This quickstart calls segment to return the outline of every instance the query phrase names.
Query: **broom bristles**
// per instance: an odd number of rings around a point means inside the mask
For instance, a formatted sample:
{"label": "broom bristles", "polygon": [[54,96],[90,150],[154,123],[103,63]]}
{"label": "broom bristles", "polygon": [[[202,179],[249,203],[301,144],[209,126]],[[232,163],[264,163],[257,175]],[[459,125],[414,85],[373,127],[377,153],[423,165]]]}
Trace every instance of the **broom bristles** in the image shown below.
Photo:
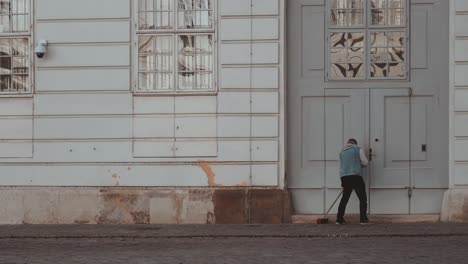
{"label": "broom bristles", "polygon": [[329,218],[320,218],[316,220],[317,224],[327,224],[329,220],[327,219]]}

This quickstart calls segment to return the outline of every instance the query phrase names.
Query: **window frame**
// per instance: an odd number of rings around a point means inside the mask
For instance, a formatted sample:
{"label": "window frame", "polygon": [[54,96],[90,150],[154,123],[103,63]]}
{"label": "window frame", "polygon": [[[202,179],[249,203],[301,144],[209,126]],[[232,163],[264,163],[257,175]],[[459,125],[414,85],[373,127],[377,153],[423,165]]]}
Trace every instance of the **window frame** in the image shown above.
{"label": "window frame", "polygon": [[[173,15],[172,17],[173,29],[160,29],[150,30],[146,29],[142,30],[139,29],[139,1],[135,0],[133,4],[133,16],[134,32],[132,35],[133,50],[132,54],[133,58],[132,75],[132,90],[135,95],[185,95],[212,95],[218,93],[218,33],[217,29],[218,25],[217,12],[217,0],[212,0],[212,24],[211,28],[179,29],[179,21],[178,17],[179,13],[179,9],[178,0],[173,0]],[[178,62],[178,37],[181,35],[211,35],[213,43],[212,45],[213,53],[212,66],[213,64],[213,72],[212,89],[196,90],[180,90],[178,87],[179,79]],[[172,84],[175,87],[171,90],[161,90],[147,91],[139,89],[139,45],[138,38],[143,35],[150,36],[172,36],[173,56],[172,60],[173,76]]]}
{"label": "window frame", "polygon": [[[363,0],[364,4],[364,19],[363,17],[364,24],[361,26],[335,26],[331,25],[331,2],[326,0],[325,11],[326,12],[325,19],[325,33],[326,55],[324,56],[326,61],[325,78],[325,82],[340,82],[347,81],[356,82],[363,81],[367,82],[378,81],[395,81],[406,82],[410,80],[411,65],[409,53],[410,43],[410,14],[411,0],[406,0],[404,10],[405,24],[401,26],[390,25],[390,26],[371,25],[370,20],[372,15],[371,12],[371,0]],[[404,32],[405,38],[405,43],[404,47],[405,51],[405,69],[406,73],[404,78],[392,77],[370,77],[371,59],[371,39],[370,37],[372,32]],[[364,46],[364,67],[365,71],[364,78],[331,78],[331,43],[330,34],[339,32],[344,33],[354,33],[359,32],[363,33],[365,37]]]}
{"label": "window frame", "polygon": [[[21,91],[11,92],[13,91],[6,92],[0,91],[0,97],[32,97],[35,91],[34,80],[35,75],[34,46],[35,42],[34,37],[34,2],[33,0],[24,0],[29,3],[29,11],[27,20],[29,23],[27,32],[14,32],[0,33],[0,39],[13,39],[24,38],[28,39],[28,48],[29,52],[28,56],[29,62],[28,72],[29,78],[29,87],[28,91]],[[13,76],[13,74],[10,75]]]}

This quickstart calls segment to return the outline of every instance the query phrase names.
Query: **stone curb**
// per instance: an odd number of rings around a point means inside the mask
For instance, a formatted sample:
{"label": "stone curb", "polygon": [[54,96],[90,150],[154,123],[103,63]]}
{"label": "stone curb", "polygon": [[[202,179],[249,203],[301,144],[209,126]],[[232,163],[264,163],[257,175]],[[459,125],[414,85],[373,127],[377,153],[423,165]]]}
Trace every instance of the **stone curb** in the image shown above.
{"label": "stone curb", "polygon": [[91,236],[87,235],[81,236],[70,235],[58,236],[5,236],[0,237],[0,240],[11,239],[187,239],[210,238],[218,239],[219,238],[289,238],[293,239],[316,238],[392,238],[396,237],[401,238],[426,237],[459,237],[468,236],[468,234],[400,234],[363,234],[362,235],[356,234],[321,234],[299,235],[196,235],[164,236],[152,235],[146,236],[132,235],[124,236],[126,235],[108,236]]}

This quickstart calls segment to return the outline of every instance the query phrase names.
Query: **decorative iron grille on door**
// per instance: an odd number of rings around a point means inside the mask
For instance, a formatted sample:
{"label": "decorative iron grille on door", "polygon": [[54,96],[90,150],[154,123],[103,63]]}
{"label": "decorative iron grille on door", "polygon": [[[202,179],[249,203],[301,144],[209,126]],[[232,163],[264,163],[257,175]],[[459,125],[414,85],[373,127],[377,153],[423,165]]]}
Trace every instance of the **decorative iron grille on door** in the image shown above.
{"label": "decorative iron grille on door", "polygon": [[403,80],[408,78],[407,48],[408,0],[332,0],[329,4],[328,21],[328,61],[327,74],[328,80],[337,80],[352,79],[356,80],[395,79]]}

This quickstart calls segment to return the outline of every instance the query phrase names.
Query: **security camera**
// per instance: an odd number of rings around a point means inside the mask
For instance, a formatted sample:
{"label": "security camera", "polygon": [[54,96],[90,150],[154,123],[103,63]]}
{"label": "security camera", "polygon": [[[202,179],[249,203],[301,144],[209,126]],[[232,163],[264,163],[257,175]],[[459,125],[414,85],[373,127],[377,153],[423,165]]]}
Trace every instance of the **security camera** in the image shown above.
{"label": "security camera", "polygon": [[36,46],[34,51],[38,58],[43,58],[47,52],[48,43],[47,40],[40,40],[36,45]]}

